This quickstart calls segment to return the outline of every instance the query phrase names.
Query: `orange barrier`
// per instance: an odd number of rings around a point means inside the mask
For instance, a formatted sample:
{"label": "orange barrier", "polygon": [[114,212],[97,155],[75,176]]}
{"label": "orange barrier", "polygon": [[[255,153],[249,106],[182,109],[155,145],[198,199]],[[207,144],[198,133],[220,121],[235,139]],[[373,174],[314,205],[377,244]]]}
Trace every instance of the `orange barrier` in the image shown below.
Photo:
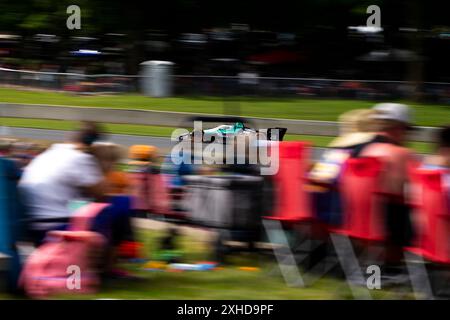
{"label": "orange barrier", "polygon": [[356,158],[347,160],[344,166],[340,182],[340,188],[343,205],[343,222],[342,227],[333,231],[344,234],[352,238],[369,241],[384,241],[386,236],[385,231],[384,216],[380,206],[378,193],[382,168],[382,162],[375,158],[368,157],[364,158]]}
{"label": "orange barrier", "polygon": [[310,151],[310,144],[306,142],[295,141],[279,142],[279,169],[277,173],[274,177],[274,182],[276,187],[275,196],[275,207],[273,215],[265,218],[280,221],[291,222],[309,220],[313,219],[313,214],[311,208],[311,202],[308,194],[306,190],[306,173],[308,166]]}
{"label": "orange barrier", "polygon": [[409,251],[419,255],[430,261],[438,263],[450,264],[450,242],[448,241],[450,237],[450,210],[447,196],[443,181],[444,170],[437,170],[417,169],[412,176],[413,183],[416,191],[415,198],[417,207],[416,212],[416,220],[421,222],[417,225],[418,235],[417,243],[415,247],[405,248]]}

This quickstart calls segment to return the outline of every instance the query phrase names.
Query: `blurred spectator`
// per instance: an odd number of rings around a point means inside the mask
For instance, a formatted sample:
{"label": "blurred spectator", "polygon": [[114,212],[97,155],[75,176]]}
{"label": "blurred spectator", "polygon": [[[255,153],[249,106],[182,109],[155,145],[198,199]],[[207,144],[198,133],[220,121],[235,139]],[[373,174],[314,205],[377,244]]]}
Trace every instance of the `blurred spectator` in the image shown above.
{"label": "blurred spectator", "polygon": [[[109,247],[106,253],[105,262],[105,268],[109,271],[114,273],[125,274],[121,269],[120,271],[112,269],[115,265],[118,252],[124,251],[121,245],[125,243],[127,247],[133,247],[134,240],[134,236],[131,223],[131,196],[127,193],[130,185],[126,173],[120,170],[118,166],[124,155],[124,151],[121,146],[113,143],[105,142],[97,142],[92,145],[91,152],[98,161],[105,177],[105,201],[111,204],[101,212],[95,220],[92,229],[104,235],[108,240]],[[131,258],[132,254],[128,252],[126,257]],[[137,255],[137,252],[132,253]]]}
{"label": "blurred spectator", "polygon": [[408,169],[410,164],[413,160],[413,153],[403,145],[406,141],[408,130],[412,129],[410,109],[406,105],[393,103],[382,103],[377,105],[373,108],[377,113],[372,117],[376,120],[379,131],[375,137],[370,141],[360,146],[354,150],[353,157],[378,157],[384,162],[385,168],[381,183],[381,191],[383,194],[383,206],[386,217],[386,226],[388,241],[388,248],[386,262],[398,262],[402,255],[402,247],[410,245],[413,235],[413,231],[410,216],[410,208],[406,202],[404,192],[406,188],[408,180]]}
{"label": "blurred spectator", "polygon": [[[68,143],[54,144],[47,150],[36,157],[25,169],[20,183],[31,218],[39,220],[51,218],[60,219],[67,219],[72,214],[68,208],[69,202],[84,195],[95,198],[99,198],[103,196],[105,189],[101,169],[94,157],[88,153],[93,142],[99,139],[100,133],[97,125],[90,122],[85,122]],[[32,223],[30,232],[36,244],[40,244],[44,238],[46,231],[63,228],[63,224],[59,222],[37,222]]]}
{"label": "blurred spectator", "polygon": [[340,131],[340,135],[328,145],[329,149],[324,152],[321,158],[312,168],[309,175],[310,182],[312,183],[311,189],[314,201],[315,210],[322,221],[331,224],[340,224],[342,211],[338,184],[339,177],[344,163],[351,156],[353,151],[364,144],[372,140],[375,136],[375,125],[374,121],[371,117],[375,112],[374,110],[364,109],[356,109],[344,113],[339,117]]}
{"label": "blurred spectator", "polygon": [[171,196],[168,184],[165,176],[160,173],[160,167],[157,163],[158,159],[158,150],[156,147],[147,145],[135,145],[130,147],[129,152],[129,157],[131,161],[128,164],[128,174],[131,184],[131,193],[133,197],[133,209],[136,215],[141,216],[146,216],[150,213],[163,215],[171,211],[170,206],[171,205],[170,198]]}
{"label": "blurred spectator", "polygon": [[178,188],[183,187],[187,184],[183,177],[187,175],[196,174],[196,165],[188,163],[185,161],[180,161],[180,164],[175,164],[172,159],[171,154],[165,157],[163,162],[161,166],[161,171],[166,177],[169,187],[174,188]]}
{"label": "blurred spectator", "polygon": [[125,152],[122,147],[116,144],[107,142],[98,142],[92,145],[91,152],[99,162],[101,168],[105,176],[106,190],[105,192],[109,195],[122,195],[127,194],[130,186],[126,173],[119,168],[119,164],[124,158]]}
{"label": "blurred spectator", "polygon": [[[311,171],[310,178],[325,183],[332,183],[338,177],[341,166],[346,159],[350,156],[352,150],[359,146],[372,140],[375,136],[375,125],[373,119],[370,117],[376,112],[372,110],[360,109],[356,109],[344,113],[339,118],[339,136],[330,142],[328,146],[331,149],[325,152],[321,160],[315,165]],[[323,165],[326,163],[330,163],[330,165]],[[332,162],[336,165],[331,165]]]}
{"label": "blurred spectator", "polygon": [[425,165],[428,167],[433,168],[433,167],[446,169],[450,168],[450,125],[449,125],[442,128],[439,132],[437,136],[437,141],[436,154],[428,157],[425,160]]}
{"label": "blurred spectator", "polygon": [[131,182],[131,193],[133,197],[133,209],[137,216],[146,216],[152,207],[152,200],[151,191],[154,187],[151,179],[152,175],[157,173],[153,165],[153,161],[155,158],[157,150],[154,146],[142,145],[134,145],[129,148],[129,150],[128,175]]}

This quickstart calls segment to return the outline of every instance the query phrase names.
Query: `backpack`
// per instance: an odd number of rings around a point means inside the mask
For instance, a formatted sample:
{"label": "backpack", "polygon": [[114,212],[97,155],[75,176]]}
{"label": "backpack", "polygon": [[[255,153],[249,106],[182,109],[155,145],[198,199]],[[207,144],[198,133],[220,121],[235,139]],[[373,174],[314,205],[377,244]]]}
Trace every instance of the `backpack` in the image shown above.
{"label": "backpack", "polygon": [[50,239],[35,250],[25,263],[19,281],[19,286],[32,298],[44,298],[54,294],[83,293],[95,293],[100,283],[98,268],[103,251],[106,246],[106,238],[98,232],[89,231],[94,219],[109,204],[101,203],[90,203],[77,210],[72,217],[67,231],[49,231],[47,235]]}
{"label": "backpack", "polygon": [[166,182],[162,174],[161,174],[149,166],[136,166],[128,171],[128,177],[132,185],[131,192],[133,200],[133,209],[145,211],[157,214],[164,214],[170,212],[170,197]]}

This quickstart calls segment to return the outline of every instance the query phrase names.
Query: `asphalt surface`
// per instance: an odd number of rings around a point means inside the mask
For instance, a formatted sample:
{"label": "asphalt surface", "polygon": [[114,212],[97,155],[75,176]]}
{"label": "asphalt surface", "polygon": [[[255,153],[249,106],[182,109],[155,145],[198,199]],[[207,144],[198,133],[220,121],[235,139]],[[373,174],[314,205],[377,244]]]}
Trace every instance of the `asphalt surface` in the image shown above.
{"label": "asphalt surface", "polygon": [[[28,104],[6,103],[0,102],[0,116],[5,117],[22,118],[20,117],[43,119],[66,120],[76,121],[83,120],[89,120],[101,123],[126,123],[130,124],[164,126],[175,127],[182,127],[188,123],[192,125],[193,117],[198,119],[203,118],[203,121],[208,121],[205,117],[209,119],[219,117],[219,122],[213,121],[210,123],[225,123],[224,115],[180,112],[107,108],[52,105]],[[339,123],[332,121],[304,120],[296,119],[277,119],[254,117],[244,117],[250,127],[259,128],[283,127],[287,129],[290,134],[318,135],[335,136],[339,134]],[[410,140],[415,141],[430,142],[434,141],[437,128],[431,127],[418,127],[411,133]]]}
{"label": "asphalt surface", "polygon": [[[65,141],[70,135],[70,131],[59,130],[37,129],[26,128],[8,127],[0,127],[0,136],[4,136],[20,138],[54,141],[56,142],[61,141]],[[168,152],[175,143],[175,142],[170,141],[170,138],[160,137],[117,134],[109,134],[105,137],[107,141],[110,141],[128,147],[137,144],[144,144],[156,146],[164,152]],[[319,159],[325,148],[313,148],[313,160]]]}

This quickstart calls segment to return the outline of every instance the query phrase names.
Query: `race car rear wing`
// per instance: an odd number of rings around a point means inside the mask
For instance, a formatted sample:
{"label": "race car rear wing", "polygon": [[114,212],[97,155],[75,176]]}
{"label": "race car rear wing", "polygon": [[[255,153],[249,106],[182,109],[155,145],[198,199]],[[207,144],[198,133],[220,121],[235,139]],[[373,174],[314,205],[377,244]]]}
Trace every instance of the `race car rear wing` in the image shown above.
{"label": "race car rear wing", "polygon": [[271,140],[283,141],[283,139],[287,131],[287,128],[275,127],[273,128],[268,128],[267,131],[267,140],[273,141]]}

